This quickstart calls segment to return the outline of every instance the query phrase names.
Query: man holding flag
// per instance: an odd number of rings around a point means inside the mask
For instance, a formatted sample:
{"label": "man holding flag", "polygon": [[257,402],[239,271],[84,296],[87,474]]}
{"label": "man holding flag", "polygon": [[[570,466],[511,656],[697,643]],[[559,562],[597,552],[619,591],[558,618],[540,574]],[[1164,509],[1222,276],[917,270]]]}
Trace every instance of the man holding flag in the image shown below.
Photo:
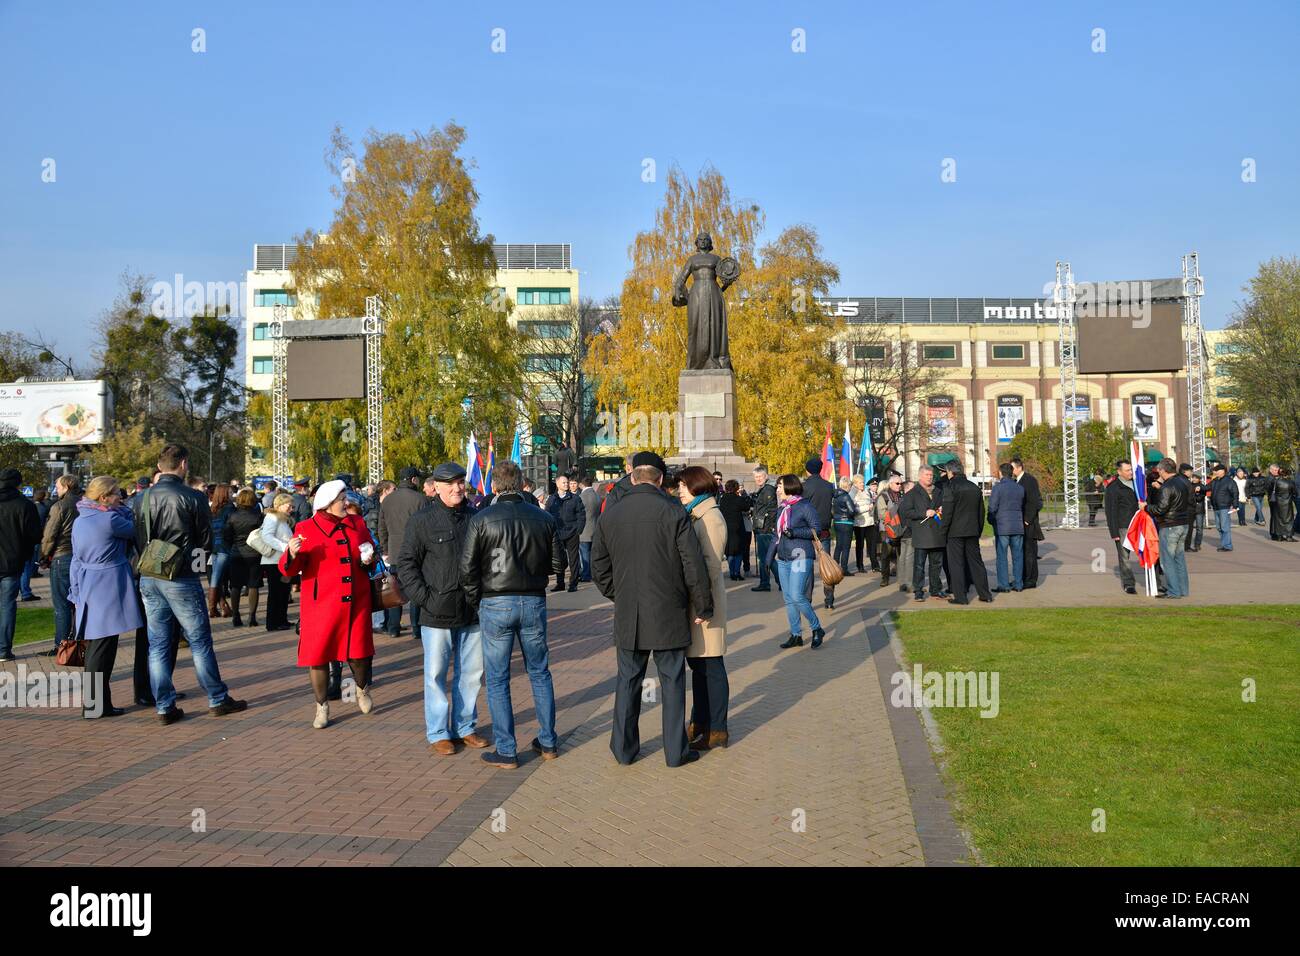
{"label": "man holding flag", "polygon": [[1154,520],[1159,540],[1159,555],[1167,592],[1156,597],[1175,599],[1187,597],[1190,591],[1185,556],[1187,529],[1187,515],[1191,505],[1191,489],[1189,483],[1178,474],[1177,463],[1166,457],[1157,466],[1161,476],[1161,483],[1154,499],[1149,504],[1147,509]]}
{"label": "man holding flag", "polygon": [[1122,586],[1127,594],[1136,594],[1135,577],[1131,568],[1128,550],[1129,531],[1135,516],[1145,504],[1145,478],[1135,480],[1134,465],[1129,459],[1121,459],[1116,462],[1116,473],[1105,486],[1103,498],[1103,507],[1110,536],[1115,544]]}

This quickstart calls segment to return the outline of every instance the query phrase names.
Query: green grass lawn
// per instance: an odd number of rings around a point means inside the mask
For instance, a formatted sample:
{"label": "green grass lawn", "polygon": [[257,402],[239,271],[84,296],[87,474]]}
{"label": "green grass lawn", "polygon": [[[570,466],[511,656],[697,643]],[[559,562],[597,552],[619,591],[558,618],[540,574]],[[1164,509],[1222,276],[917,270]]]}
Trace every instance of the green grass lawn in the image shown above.
{"label": "green grass lawn", "polygon": [[29,604],[19,604],[15,630],[15,646],[40,640],[51,639],[54,634],[54,610],[48,606],[42,607],[34,601]]}
{"label": "green grass lawn", "polygon": [[[1001,865],[1299,865],[1300,849],[1300,605],[1133,610],[1089,609],[903,613],[894,617],[911,666],[919,662],[926,671],[999,671],[1000,713],[981,719],[976,709],[933,709],[946,748],[946,774],[958,823],[969,831],[986,862]],[[1242,702],[1244,678],[1255,680],[1256,703]],[[1093,832],[1095,808],[1106,811],[1106,832]]]}

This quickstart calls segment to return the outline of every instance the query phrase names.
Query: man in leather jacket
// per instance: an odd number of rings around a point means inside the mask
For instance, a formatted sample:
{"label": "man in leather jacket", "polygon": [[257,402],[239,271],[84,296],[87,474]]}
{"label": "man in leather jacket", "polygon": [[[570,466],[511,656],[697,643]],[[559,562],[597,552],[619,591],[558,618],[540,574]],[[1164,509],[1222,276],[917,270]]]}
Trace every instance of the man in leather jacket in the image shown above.
{"label": "man in leather jacket", "polygon": [[778,508],[777,493],[774,481],[769,478],[769,472],[761,466],[753,471],[756,490],[753,496],[753,508],[751,514],[755,539],[755,552],[759,567],[759,584],[750,590],[757,591],[771,591],[771,571],[767,561],[767,555],[770,550],[775,529]]}
{"label": "man in leather jacket", "polygon": [[1147,508],[1158,530],[1160,551],[1159,561],[1166,581],[1167,593],[1157,596],[1173,599],[1187,597],[1189,589],[1185,553],[1188,526],[1187,515],[1191,502],[1191,490],[1188,482],[1177,473],[1177,465],[1172,459],[1163,459],[1158,466],[1161,477],[1160,484]]}
{"label": "man in leather jacket", "polygon": [[212,642],[206,599],[199,575],[206,566],[212,546],[210,508],[206,494],[186,486],[188,451],[184,446],[169,444],[162,450],[158,463],[159,475],[153,485],[142,493],[136,521],[136,544],[142,554],[152,539],[174,544],[180,551],[179,567],[171,580],[141,575],[140,590],[147,620],[149,679],[159,719],[166,726],[184,717],[184,712],[175,706],[176,692],[171,678],[175,660],[170,651],[173,622],[178,622],[190,647],[198,681],[208,696],[210,714],[220,716],[246,709],[246,702],[233,698],[221,678]]}
{"label": "man in leather jacket", "polygon": [[495,753],[484,753],[482,760],[494,766],[510,770],[518,767],[510,686],[510,659],[517,638],[531,683],[539,730],[531,748],[548,760],[558,757],[553,686],[548,660],[546,602],[545,593],[552,565],[552,549],[558,522],[549,513],[524,501],[520,468],[512,461],[503,461],[492,469],[492,483],[497,496],[491,505],[477,512],[468,523],[460,561],[460,581],[468,607],[477,609],[482,636],[488,700],[495,740]]}

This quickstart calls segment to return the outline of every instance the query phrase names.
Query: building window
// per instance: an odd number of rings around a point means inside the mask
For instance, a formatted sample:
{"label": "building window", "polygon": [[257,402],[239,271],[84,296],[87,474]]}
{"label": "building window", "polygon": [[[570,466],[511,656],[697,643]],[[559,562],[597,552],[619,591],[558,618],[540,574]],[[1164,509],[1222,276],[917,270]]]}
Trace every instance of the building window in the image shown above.
{"label": "building window", "polygon": [[570,304],[570,290],[566,288],[519,288],[517,302],[521,305],[565,305]]}
{"label": "building window", "polygon": [[923,359],[929,361],[947,361],[956,359],[956,346],[951,344],[947,345],[927,344],[922,345],[923,355]]}
{"label": "building window", "polygon": [[1230,343],[1216,343],[1214,351],[1216,355],[1230,355],[1238,353],[1241,349],[1238,345]]}
{"label": "building window", "polygon": [[269,323],[255,323],[253,326],[253,339],[256,341],[261,341],[269,338]]}
{"label": "building window", "polygon": [[252,370],[253,374],[274,374],[274,357],[254,357],[252,365]]}
{"label": "building window", "polygon": [[994,344],[992,347],[992,358],[996,360],[1024,360],[1024,344]]}
{"label": "building window", "polygon": [[852,351],[852,356],[855,361],[880,360],[884,360],[886,356],[886,348],[883,344],[873,345],[866,345],[854,344]]}
{"label": "building window", "polygon": [[1234,398],[1238,397],[1239,393],[1237,388],[1232,386],[1219,386],[1216,390],[1216,397],[1223,398]]}
{"label": "building window", "polygon": [[568,364],[566,356],[546,355],[529,355],[524,357],[524,371],[530,373],[563,374],[567,369]]}
{"label": "building window", "polygon": [[267,306],[286,305],[298,305],[298,297],[287,289],[258,289],[253,294],[253,305]]}
{"label": "building window", "polygon": [[569,323],[540,321],[519,321],[518,326],[519,331],[528,336],[538,338],[569,338],[572,334],[572,327]]}
{"label": "building window", "polygon": [[267,455],[266,449],[257,447],[250,447],[250,459],[256,461],[261,461],[266,459]]}

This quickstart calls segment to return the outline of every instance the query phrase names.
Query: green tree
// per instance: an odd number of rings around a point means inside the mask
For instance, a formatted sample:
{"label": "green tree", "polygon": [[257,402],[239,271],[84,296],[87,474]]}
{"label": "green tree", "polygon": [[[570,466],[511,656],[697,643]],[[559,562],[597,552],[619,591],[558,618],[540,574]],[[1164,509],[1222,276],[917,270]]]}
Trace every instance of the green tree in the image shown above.
{"label": "green tree", "polygon": [[241,430],[245,389],[235,378],[235,363],[239,354],[240,334],[227,309],[222,315],[213,307],[192,317],[187,325],[176,329],[171,336],[172,347],[183,363],[185,375],[177,384],[176,392],[184,418],[183,431],[193,446],[191,450],[194,466],[202,467],[202,474],[210,479],[230,477],[228,474],[217,475],[216,453],[224,446],[229,447],[228,436]]}
{"label": "green tree", "polygon": [[1300,466],[1300,259],[1279,257],[1263,263],[1245,289],[1249,296],[1238,308],[1227,331],[1228,354],[1216,359],[1218,373],[1230,379],[1237,390],[1236,402],[1243,419],[1248,419],[1263,453],[1290,460],[1293,467]]}
{"label": "green tree", "polygon": [[[1063,479],[1063,453],[1062,434],[1060,425],[1038,424],[1026,428],[1014,437],[999,458],[1005,462],[1016,456],[1023,460],[1027,469],[1038,478],[1043,491],[1053,493],[1060,491]],[[1099,419],[1081,423],[1078,428],[1079,476],[1081,482],[1094,471],[1105,475],[1114,472],[1114,462],[1126,456],[1131,433],[1126,429],[1114,428]]]}
{"label": "green tree", "polygon": [[123,422],[99,445],[93,447],[85,457],[89,459],[89,470],[91,475],[111,475],[128,488],[138,477],[152,474],[166,440],[160,436],[152,435],[142,419],[131,422]]}
{"label": "green tree", "polygon": [[99,366],[98,377],[103,378],[113,390],[115,422],[140,422],[149,431],[163,431],[172,421],[176,406],[176,398],[185,374],[182,364],[175,361],[172,337],[174,330],[171,320],[150,311],[149,298],[153,278],[124,272],[119,281],[121,288],[113,303],[101,316],[98,327],[101,345],[95,356]]}
{"label": "green tree", "polygon": [[48,471],[45,465],[41,462],[37,448],[32,444],[19,437],[17,430],[11,426],[0,423],[0,469],[17,468],[22,474],[24,481],[39,486],[48,476]]}
{"label": "green tree", "polygon": [[[508,302],[492,292],[495,269],[491,236],[481,234],[475,213],[478,197],[467,161],[460,155],[465,130],[453,124],[414,135],[368,133],[359,163],[351,141],[336,128],[326,160],[340,179],[333,193],[340,202],[325,236],[309,231],[300,237],[293,279],[301,297],[312,295],[319,318],[362,315],[368,295],[380,295],[384,309],[384,457],[395,466],[461,458],[468,430],[512,432],[523,387],[520,337],[509,324]],[[295,428],[303,429],[333,461],[365,461],[364,404],[331,402],[295,409]],[[461,405],[468,397],[470,412]]]}

